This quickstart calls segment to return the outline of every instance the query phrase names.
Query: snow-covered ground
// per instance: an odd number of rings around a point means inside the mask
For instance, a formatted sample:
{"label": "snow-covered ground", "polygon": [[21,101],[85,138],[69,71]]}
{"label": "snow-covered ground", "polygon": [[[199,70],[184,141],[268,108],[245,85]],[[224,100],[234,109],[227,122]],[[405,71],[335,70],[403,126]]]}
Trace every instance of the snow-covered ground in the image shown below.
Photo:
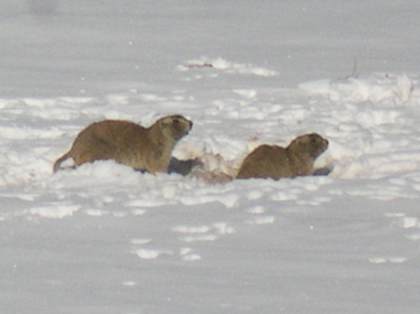
{"label": "snow-covered ground", "polygon": [[[186,1],[98,1],[12,0],[0,3],[0,148],[0,246],[0,313],[32,314],[246,313],[418,313],[420,306],[420,85],[418,72],[420,5],[417,1],[323,1],[322,6],[316,1]],[[261,142],[285,145],[297,135],[315,131],[330,140],[330,147],[317,162],[317,166],[332,168],[330,175],[279,180],[240,180],[224,183],[211,183],[196,177],[163,174],[156,176],[139,173],[108,160],[52,174],[52,163],[69,148],[77,133],[89,123],[107,118],[129,119],[148,126],[164,114],[181,113],[194,121],[193,131],[178,144],[173,155],[180,159],[202,157],[207,170],[234,174],[245,155]]]}

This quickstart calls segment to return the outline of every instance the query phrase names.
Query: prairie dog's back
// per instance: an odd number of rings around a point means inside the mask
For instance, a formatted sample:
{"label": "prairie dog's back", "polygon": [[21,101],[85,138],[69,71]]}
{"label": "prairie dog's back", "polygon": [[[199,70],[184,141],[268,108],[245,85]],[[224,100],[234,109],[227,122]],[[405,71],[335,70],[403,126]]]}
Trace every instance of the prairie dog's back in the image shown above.
{"label": "prairie dog's back", "polygon": [[75,140],[71,149],[71,154],[77,166],[78,165],[95,160],[103,160],[112,159],[122,163],[131,165],[135,167],[143,165],[143,161],[138,159],[139,150],[145,150],[151,147],[147,135],[147,129],[139,125],[132,122],[121,120],[107,120],[99,122],[93,123],[79,133]]}
{"label": "prairie dog's back", "polygon": [[274,145],[267,145],[265,144],[258,147],[247,156],[243,162],[238,173],[237,178],[264,178],[290,176],[291,174],[286,148]]}
{"label": "prairie dog's back", "polygon": [[115,149],[130,149],[134,143],[141,142],[147,142],[147,129],[133,122],[122,120],[106,120],[99,122],[93,123],[80,132],[76,138],[73,145],[72,150],[73,153],[77,153],[79,149],[84,149],[86,145],[93,147],[103,145],[107,145],[111,146]]}

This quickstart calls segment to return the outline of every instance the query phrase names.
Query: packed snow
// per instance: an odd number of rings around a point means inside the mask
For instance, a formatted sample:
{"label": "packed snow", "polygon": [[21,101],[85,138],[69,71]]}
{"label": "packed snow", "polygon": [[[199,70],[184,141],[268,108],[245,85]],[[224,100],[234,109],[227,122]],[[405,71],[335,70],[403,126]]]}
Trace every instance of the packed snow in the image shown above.
{"label": "packed snow", "polygon": [[[418,313],[420,304],[420,83],[416,65],[420,47],[416,40],[420,8],[416,1],[368,1],[356,4],[344,1],[327,1],[321,6],[310,1],[245,1],[237,6],[224,2],[164,1],[158,4],[147,1],[102,2],[28,0],[1,3],[0,44],[4,53],[0,74],[0,148],[0,231],[2,248],[0,290],[0,313],[140,314],[152,313]],[[100,161],[52,173],[53,162],[69,149],[78,132],[90,123],[106,119],[128,119],[147,127],[162,116],[175,113],[183,114],[194,122],[193,130],[175,148],[173,156],[180,160],[201,159],[201,175],[151,174],[138,172],[112,161]],[[329,149],[316,161],[316,167],[329,169],[329,174],[288,179],[211,180],[212,175],[234,177],[244,157],[261,143],[285,146],[296,136],[315,131],[329,140]]]}

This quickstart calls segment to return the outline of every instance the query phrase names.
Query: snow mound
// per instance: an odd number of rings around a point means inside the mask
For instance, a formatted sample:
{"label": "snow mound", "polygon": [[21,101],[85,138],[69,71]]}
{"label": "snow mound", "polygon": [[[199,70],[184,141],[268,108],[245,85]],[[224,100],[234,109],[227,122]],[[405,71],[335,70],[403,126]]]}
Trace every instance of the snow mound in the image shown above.
{"label": "snow mound", "polygon": [[300,84],[299,87],[310,94],[319,95],[329,98],[332,101],[341,102],[345,101],[350,102],[361,103],[368,102],[376,104],[385,103],[390,103],[398,105],[408,103],[414,90],[414,82],[406,75],[393,76],[393,75],[378,75],[366,78],[351,78],[340,80],[331,80],[329,79],[310,82]]}
{"label": "snow mound", "polygon": [[206,57],[202,57],[198,59],[189,60],[184,64],[177,67],[178,70],[183,71],[187,71],[193,69],[200,68],[204,68],[213,69],[230,74],[235,74],[252,75],[264,77],[270,77],[278,75],[276,71],[257,66],[251,64],[235,63],[222,58],[216,58],[214,59]]}

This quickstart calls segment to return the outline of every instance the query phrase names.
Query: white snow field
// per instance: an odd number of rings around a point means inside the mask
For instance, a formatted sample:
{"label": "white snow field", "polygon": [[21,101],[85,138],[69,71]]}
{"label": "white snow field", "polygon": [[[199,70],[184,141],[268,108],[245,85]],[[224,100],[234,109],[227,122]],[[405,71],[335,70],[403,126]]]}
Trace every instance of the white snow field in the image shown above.
{"label": "white snow field", "polygon": [[[55,314],[316,313],[365,313],[414,314],[420,312],[420,102],[419,61],[420,2],[414,0],[318,1],[192,1],[188,0],[160,1],[5,0],[0,3],[0,251],[0,314]],[[129,119],[148,126],[162,115],[181,113],[194,121],[193,131],[178,144],[173,154],[179,159],[203,158],[206,171],[234,174],[245,155],[260,143],[288,144],[295,136],[314,131],[329,139],[330,147],[319,159],[316,166],[332,168],[330,175],[278,180],[236,180],[220,184],[195,177],[172,174],[146,175],[110,161],[97,162],[52,174],[52,163],[69,148],[77,133],[89,123],[107,118]]]}

